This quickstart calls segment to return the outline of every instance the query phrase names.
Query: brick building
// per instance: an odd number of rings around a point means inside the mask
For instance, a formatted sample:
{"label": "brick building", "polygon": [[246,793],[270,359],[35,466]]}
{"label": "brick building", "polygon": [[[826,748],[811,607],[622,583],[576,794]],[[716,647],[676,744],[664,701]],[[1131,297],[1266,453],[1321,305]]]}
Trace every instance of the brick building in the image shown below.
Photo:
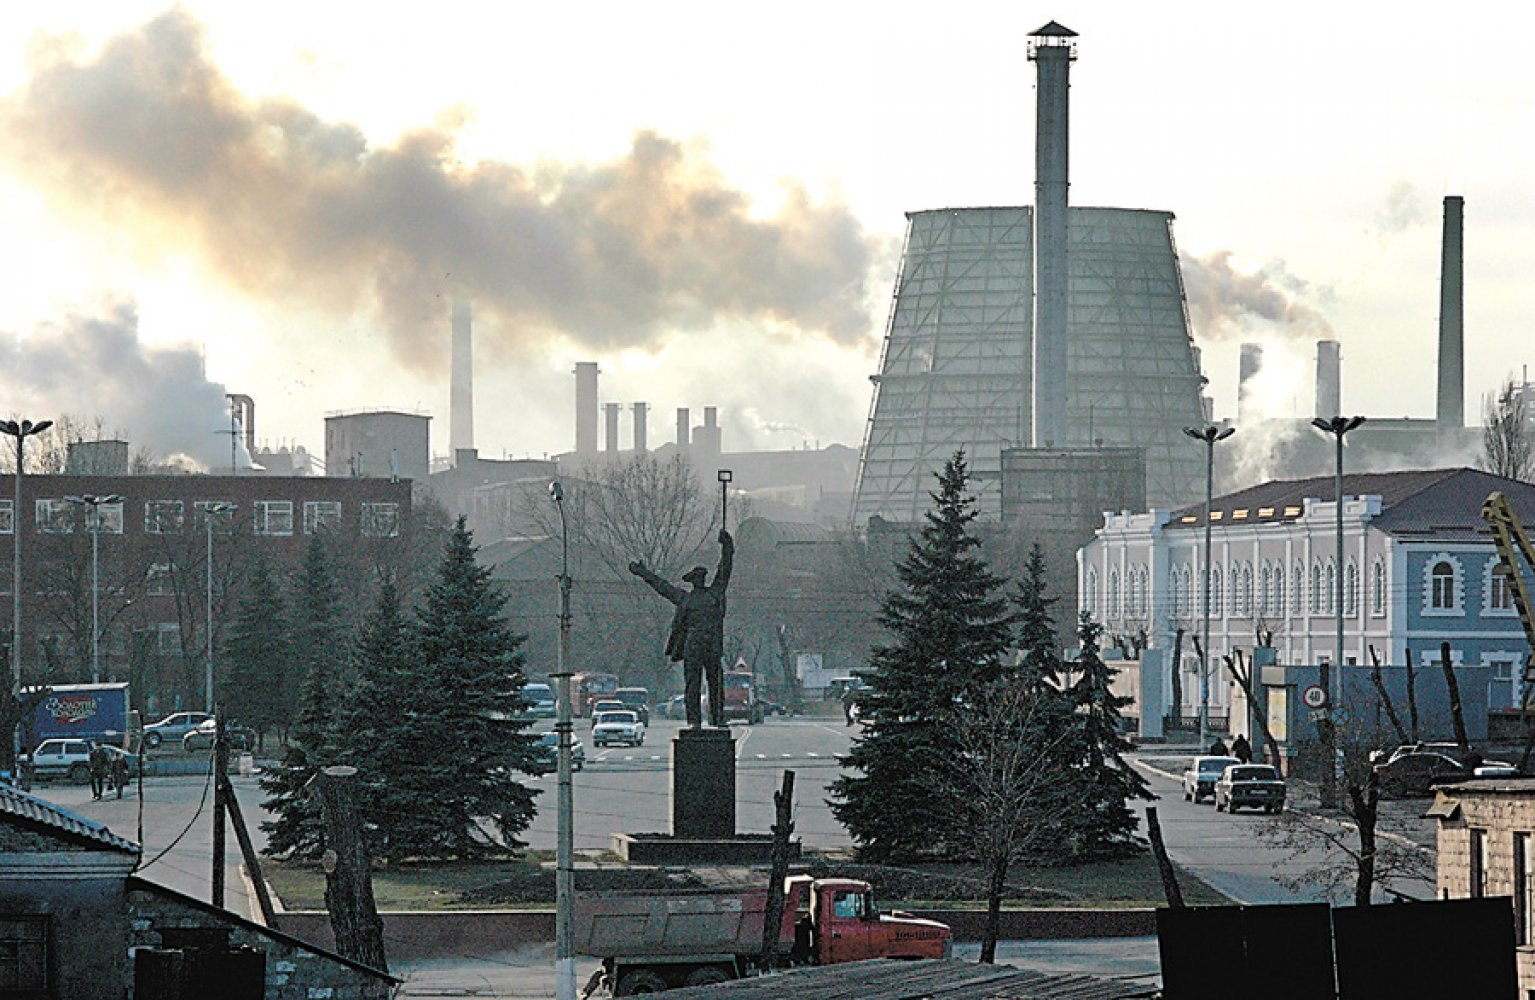
{"label": "brick building", "polygon": [[[9,495],[0,500],[0,554],[10,552],[13,532],[21,531],[23,608],[21,644],[24,683],[92,680],[92,621],[98,621],[100,677],[135,682],[135,703],[152,713],[200,704],[207,645],[210,591],[215,649],[237,604],[242,585],[259,558],[278,571],[297,565],[312,535],[326,533],[334,559],[363,566],[382,565],[403,557],[411,518],[411,481],[391,479],[205,475],[96,476],[25,476],[19,513]],[[12,578],[8,568],[0,577],[0,601],[11,602]],[[80,498],[110,498],[92,507]],[[0,644],[9,642],[8,615]]]}
{"label": "brick building", "polygon": [[1473,780],[1441,789],[1427,814],[1437,818],[1437,890],[1442,899],[1509,896],[1513,900],[1517,969],[1521,996],[1535,996],[1535,778],[1490,778]]}

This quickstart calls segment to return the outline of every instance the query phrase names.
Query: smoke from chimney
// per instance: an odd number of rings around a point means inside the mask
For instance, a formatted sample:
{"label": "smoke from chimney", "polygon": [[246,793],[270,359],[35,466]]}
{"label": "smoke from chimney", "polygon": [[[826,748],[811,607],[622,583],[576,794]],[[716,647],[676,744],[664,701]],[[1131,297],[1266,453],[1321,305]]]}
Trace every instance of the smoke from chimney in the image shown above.
{"label": "smoke from chimney", "polygon": [[1231,251],[1218,251],[1203,257],[1181,256],[1180,263],[1193,334],[1209,340],[1249,334],[1257,327],[1262,332],[1311,340],[1332,338],[1331,325],[1319,310],[1303,300],[1309,297],[1327,297],[1303,280],[1289,273],[1280,261],[1246,274],[1233,267]]}
{"label": "smoke from chimney", "polygon": [[592,353],[658,345],[662,337],[740,319],[791,337],[811,333],[860,347],[870,342],[874,267],[884,264],[888,246],[869,237],[844,203],[815,201],[792,185],[777,214],[765,217],[696,150],[650,131],[637,132],[626,156],[597,164],[462,162],[455,148],[460,121],[418,128],[387,145],[371,145],[356,125],[326,120],[288,99],[248,97],[212,62],[202,26],[184,9],[176,8],[111,39],[92,57],[80,59],[68,45],[33,45],[32,75],[0,105],[0,129],[11,164],[60,211],[94,227],[115,225],[143,256],[190,255],[224,282],[254,297],[300,301],[343,318],[367,311],[379,319],[396,359],[425,373],[441,371],[439,300],[451,283],[473,299],[482,324],[480,346],[501,357],[559,334]]}
{"label": "smoke from chimney", "polygon": [[1263,350],[1262,345],[1251,343],[1240,344],[1237,416],[1238,424],[1244,424],[1254,415],[1252,411],[1254,386],[1254,381],[1262,370]]}

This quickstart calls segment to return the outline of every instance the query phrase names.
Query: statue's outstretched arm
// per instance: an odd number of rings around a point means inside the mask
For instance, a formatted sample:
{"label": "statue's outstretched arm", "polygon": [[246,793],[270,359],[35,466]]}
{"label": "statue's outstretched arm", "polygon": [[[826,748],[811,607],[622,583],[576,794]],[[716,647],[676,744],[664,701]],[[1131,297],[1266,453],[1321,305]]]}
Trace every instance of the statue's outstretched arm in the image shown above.
{"label": "statue's outstretched arm", "polygon": [[655,574],[641,562],[636,561],[629,564],[629,571],[642,579],[661,596],[675,605],[681,603],[684,593],[681,589]]}

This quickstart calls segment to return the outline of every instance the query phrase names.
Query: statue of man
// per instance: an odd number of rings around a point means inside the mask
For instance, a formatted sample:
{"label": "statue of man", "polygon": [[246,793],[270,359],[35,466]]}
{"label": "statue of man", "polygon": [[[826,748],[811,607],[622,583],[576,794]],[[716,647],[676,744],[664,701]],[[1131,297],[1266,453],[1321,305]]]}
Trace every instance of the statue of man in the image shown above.
{"label": "statue of man", "polygon": [[716,727],[724,727],[723,641],[726,595],[733,564],[734,542],[728,531],[722,529],[717,536],[722,552],[712,585],[707,583],[708,574],[705,567],[695,566],[681,577],[692,589],[686,592],[653,573],[640,561],[631,562],[628,568],[676,607],[665,651],[671,662],[682,661],[684,668],[686,714],[689,727],[701,729],[700,684],[707,671],[710,724]]}

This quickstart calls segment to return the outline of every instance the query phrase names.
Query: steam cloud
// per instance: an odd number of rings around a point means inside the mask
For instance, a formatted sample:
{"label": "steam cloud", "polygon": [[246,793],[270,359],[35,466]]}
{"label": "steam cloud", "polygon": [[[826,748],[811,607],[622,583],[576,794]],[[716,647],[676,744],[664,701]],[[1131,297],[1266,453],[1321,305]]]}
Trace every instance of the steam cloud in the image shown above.
{"label": "steam cloud", "polygon": [[224,387],[206,380],[199,351],[193,346],[150,346],[140,341],[136,308],[132,304],[114,303],[103,308],[100,315],[69,314],[60,326],[39,329],[0,354],[0,398],[22,406],[30,419],[53,419],[70,412],[88,419],[100,416],[108,433],[126,433],[133,447],[164,455],[184,455],[209,466],[228,463],[228,421]]}
{"label": "steam cloud", "polygon": [[1193,331],[1197,336],[1214,339],[1230,336],[1247,336],[1254,321],[1260,321],[1266,330],[1281,335],[1310,339],[1333,339],[1330,323],[1317,309],[1300,300],[1311,292],[1309,284],[1287,272],[1282,263],[1276,263],[1251,273],[1242,273],[1232,266],[1230,251],[1218,251],[1202,258],[1185,256],[1181,263]]}
{"label": "steam cloud", "polygon": [[775,218],[753,218],[748,200],[680,144],[651,132],[638,132],[625,158],[594,166],[541,164],[534,170],[494,161],[467,166],[456,161],[452,127],[421,128],[388,146],[370,147],[357,127],[321,119],[289,100],[254,100],[238,92],[206,55],[201,25],[178,9],[110,41],[93,61],[77,61],[57,48],[45,50],[27,85],[0,105],[0,131],[29,178],[63,204],[181,248],[193,247],[216,273],[250,295],[294,298],[343,314],[376,309],[400,361],[423,369],[440,367],[446,292],[451,284],[469,293],[479,314],[500,320],[477,327],[483,337],[521,331],[508,347],[560,332],[595,352],[650,344],[669,331],[709,329],[720,318],[782,324],[854,346],[871,337],[866,283],[882,249],[841,204],[814,204],[803,190],[793,191]]}
{"label": "steam cloud", "polygon": [[1376,222],[1380,232],[1388,234],[1399,233],[1414,225],[1425,222],[1425,214],[1415,187],[1410,181],[1400,180],[1393,184],[1381,209],[1377,214]]}

